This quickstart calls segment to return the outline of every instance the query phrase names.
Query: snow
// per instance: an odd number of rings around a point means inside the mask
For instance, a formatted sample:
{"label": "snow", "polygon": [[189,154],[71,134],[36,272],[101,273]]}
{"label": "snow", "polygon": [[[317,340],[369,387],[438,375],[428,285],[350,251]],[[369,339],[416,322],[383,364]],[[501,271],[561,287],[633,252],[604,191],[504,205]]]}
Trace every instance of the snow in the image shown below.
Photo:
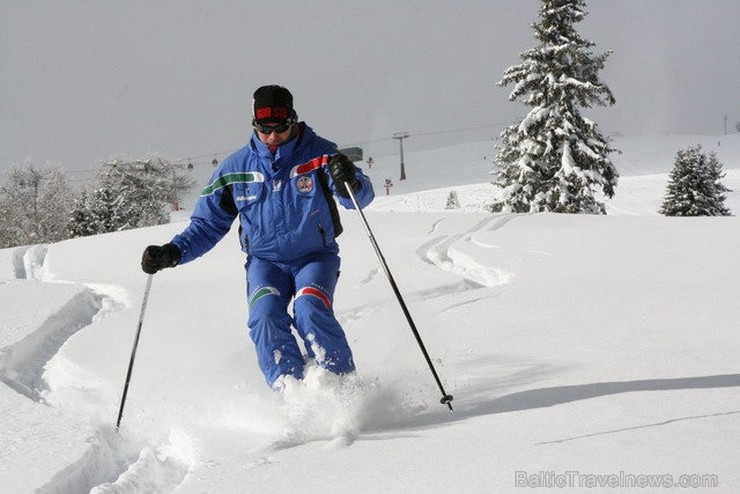
{"label": "snow", "polygon": [[[379,195],[365,213],[447,391],[455,396],[452,413],[445,406],[355,212],[343,210],[342,273],[335,300],[338,316],[349,337],[360,372],[342,379],[312,367],[302,382],[287,380],[282,396],[267,390],[247,335],[243,260],[234,231],[203,259],[154,276],[121,429],[115,432],[115,421],[147,279],[138,266],[144,246],[167,241],[185,225],[180,221],[163,226],[0,251],[0,483],[4,492],[120,493],[141,492],[514,492],[523,486],[568,492],[591,486],[597,493],[655,482],[662,487],[686,481],[705,485],[701,492],[736,492],[740,487],[736,458],[740,450],[740,375],[737,362],[740,283],[740,230],[737,218],[667,218],[657,215],[676,150],[701,143],[706,151],[716,150],[727,174],[723,183],[733,190],[725,203],[736,215],[740,210],[740,135],[618,137],[613,144],[624,153],[613,158],[622,176],[607,216],[541,214],[513,215],[480,212],[492,192],[487,176],[493,156],[492,141],[406,154],[407,181],[395,181],[390,196],[384,196],[383,181],[398,176],[398,156],[376,157],[371,174]],[[457,192],[461,209],[444,210],[450,190]]]}

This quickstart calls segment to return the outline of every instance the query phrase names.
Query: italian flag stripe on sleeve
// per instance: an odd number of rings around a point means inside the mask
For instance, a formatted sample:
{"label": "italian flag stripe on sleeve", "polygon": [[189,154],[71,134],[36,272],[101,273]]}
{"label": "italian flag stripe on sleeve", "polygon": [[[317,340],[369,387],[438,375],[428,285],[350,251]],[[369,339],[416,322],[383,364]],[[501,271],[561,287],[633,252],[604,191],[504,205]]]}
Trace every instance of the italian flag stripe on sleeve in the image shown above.
{"label": "italian flag stripe on sleeve", "polygon": [[245,172],[241,173],[231,173],[219,177],[211,183],[201,192],[201,196],[207,196],[222,188],[235,183],[243,183],[264,182],[265,178],[263,174],[259,172]]}
{"label": "italian flag stripe on sleeve", "polygon": [[290,178],[294,178],[296,176],[308,173],[325,165],[328,164],[329,159],[329,155],[322,155],[322,156],[315,158],[310,161],[306,163],[295,166],[291,171]]}

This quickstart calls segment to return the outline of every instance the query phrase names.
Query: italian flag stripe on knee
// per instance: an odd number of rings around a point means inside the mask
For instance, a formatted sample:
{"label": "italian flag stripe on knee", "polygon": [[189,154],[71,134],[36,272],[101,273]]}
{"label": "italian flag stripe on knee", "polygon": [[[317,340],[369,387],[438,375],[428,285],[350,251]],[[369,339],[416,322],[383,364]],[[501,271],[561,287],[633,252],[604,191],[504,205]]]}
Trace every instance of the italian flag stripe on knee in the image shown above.
{"label": "italian flag stripe on knee", "polygon": [[297,293],[297,298],[304,295],[308,295],[316,297],[320,299],[323,303],[327,309],[331,308],[331,302],[329,298],[325,293],[318,289],[313,287],[305,287],[300,289]]}

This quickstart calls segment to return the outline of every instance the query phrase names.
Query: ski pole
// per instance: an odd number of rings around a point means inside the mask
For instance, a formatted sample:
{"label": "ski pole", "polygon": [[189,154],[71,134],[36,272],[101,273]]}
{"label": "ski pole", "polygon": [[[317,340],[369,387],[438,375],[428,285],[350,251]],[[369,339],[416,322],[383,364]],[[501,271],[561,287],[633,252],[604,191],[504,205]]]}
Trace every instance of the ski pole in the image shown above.
{"label": "ski pole", "polygon": [[440,403],[446,404],[452,412],[453,410],[451,403],[453,396],[447,393],[444,388],[409,311],[400,292],[379,246],[372,232],[369,224],[349,184],[344,181],[344,185],[359,215],[367,234],[398,301],[410,327],[417,342],[442,395]]}
{"label": "ski pole", "polygon": [[116,424],[116,431],[118,432],[121,423],[122,417],[133,369],[136,354],[142,328],[144,316],[152,282],[153,274],[150,274],[148,277],[144,294],[134,342],[131,354],[124,386]]}

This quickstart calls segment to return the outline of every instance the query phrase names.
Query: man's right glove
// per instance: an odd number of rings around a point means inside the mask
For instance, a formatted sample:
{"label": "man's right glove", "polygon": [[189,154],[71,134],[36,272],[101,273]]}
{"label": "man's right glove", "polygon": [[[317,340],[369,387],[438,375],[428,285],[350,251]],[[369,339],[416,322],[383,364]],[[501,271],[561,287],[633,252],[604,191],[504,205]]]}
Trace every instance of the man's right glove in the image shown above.
{"label": "man's right glove", "polygon": [[349,194],[345,186],[345,182],[350,185],[353,191],[357,191],[359,187],[359,181],[355,178],[356,169],[351,160],[346,156],[342,154],[337,154],[330,159],[328,163],[329,170],[334,181],[337,192],[341,197],[348,198]]}
{"label": "man's right glove", "polygon": [[181,251],[177,246],[171,243],[168,243],[161,246],[149,245],[144,251],[142,257],[141,266],[143,271],[148,274],[153,274],[167,267],[173,267],[177,265],[181,258]]}

